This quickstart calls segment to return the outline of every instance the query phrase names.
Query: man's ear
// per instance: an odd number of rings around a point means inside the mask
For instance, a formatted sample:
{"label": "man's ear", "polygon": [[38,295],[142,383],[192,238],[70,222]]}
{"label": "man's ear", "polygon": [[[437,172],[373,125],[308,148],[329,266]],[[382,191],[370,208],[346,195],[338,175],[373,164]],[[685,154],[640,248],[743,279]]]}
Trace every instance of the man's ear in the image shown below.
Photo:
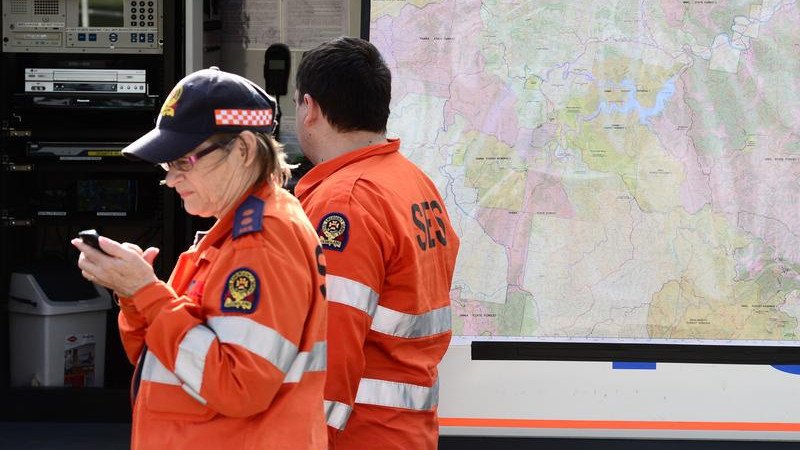
{"label": "man's ear", "polygon": [[240,154],[243,159],[243,165],[246,166],[253,164],[256,158],[257,140],[255,134],[248,130],[244,130],[239,135],[238,139],[240,142],[238,146],[232,151],[240,152]]}
{"label": "man's ear", "polygon": [[302,101],[306,107],[306,113],[305,117],[303,121],[304,125],[308,126],[319,120],[323,117],[320,107],[319,103],[312,97],[307,93],[303,95]]}

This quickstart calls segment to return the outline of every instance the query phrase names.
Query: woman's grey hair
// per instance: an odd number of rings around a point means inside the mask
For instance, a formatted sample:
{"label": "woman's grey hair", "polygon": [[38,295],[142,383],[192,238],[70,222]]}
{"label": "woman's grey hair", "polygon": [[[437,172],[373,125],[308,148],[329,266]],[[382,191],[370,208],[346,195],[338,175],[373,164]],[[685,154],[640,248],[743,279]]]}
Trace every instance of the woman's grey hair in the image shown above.
{"label": "woman's grey hair", "polygon": [[[297,168],[298,165],[289,164],[282,145],[270,135],[262,132],[251,131],[254,135],[256,139],[256,159],[258,166],[258,176],[254,184],[259,185],[265,182],[269,182],[274,183],[280,187],[284,187],[288,182],[291,177],[291,170]],[[219,142],[225,142],[235,138],[240,134],[237,133],[216,134],[214,141]]]}
{"label": "woman's grey hair", "polygon": [[260,184],[267,181],[272,182],[283,188],[288,182],[291,177],[291,170],[298,167],[287,162],[287,157],[282,145],[270,135],[260,132],[254,132],[257,143],[257,159],[261,167],[259,178],[257,179],[256,184]]}

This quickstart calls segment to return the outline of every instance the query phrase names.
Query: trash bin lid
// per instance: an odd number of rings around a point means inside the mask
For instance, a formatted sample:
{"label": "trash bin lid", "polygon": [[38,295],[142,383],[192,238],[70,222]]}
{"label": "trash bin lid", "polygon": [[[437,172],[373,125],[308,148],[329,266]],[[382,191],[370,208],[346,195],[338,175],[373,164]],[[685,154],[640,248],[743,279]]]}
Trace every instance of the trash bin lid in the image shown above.
{"label": "trash bin lid", "polygon": [[17,271],[19,272],[32,274],[50,302],[72,302],[92,299],[97,297],[98,294],[93,284],[84,278],[76,264],[49,264],[45,265],[38,265],[27,270]]}
{"label": "trash bin lid", "polygon": [[8,311],[17,313],[39,315],[54,315],[80,313],[111,309],[111,295],[107,289],[89,282],[82,277],[76,266],[56,265],[51,264],[27,268],[27,270],[12,273],[10,278]]}

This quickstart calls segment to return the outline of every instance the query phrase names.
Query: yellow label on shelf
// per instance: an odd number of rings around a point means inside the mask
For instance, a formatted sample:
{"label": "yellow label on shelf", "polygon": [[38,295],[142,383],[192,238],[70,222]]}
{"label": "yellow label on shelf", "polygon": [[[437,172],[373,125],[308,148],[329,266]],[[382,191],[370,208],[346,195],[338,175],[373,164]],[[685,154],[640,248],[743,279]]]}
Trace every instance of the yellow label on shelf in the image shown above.
{"label": "yellow label on shelf", "polygon": [[121,150],[89,150],[87,153],[88,156],[115,157],[121,156]]}

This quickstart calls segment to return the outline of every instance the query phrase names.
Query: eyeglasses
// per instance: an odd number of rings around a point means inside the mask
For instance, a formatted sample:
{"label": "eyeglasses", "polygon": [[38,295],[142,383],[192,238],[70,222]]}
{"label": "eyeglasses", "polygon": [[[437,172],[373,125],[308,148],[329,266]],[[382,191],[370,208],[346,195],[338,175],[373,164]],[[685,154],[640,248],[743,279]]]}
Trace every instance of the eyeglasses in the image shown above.
{"label": "eyeglasses", "polygon": [[220,148],[225,148],[237,138],[239,137],[237,136],[225,143],[213,143],[206,148],[194,154],[176,159],[172,161],[158,164],[163,170],[168,171],[172,169],[182,172],[187,172],[192,169],[199,159]]}

